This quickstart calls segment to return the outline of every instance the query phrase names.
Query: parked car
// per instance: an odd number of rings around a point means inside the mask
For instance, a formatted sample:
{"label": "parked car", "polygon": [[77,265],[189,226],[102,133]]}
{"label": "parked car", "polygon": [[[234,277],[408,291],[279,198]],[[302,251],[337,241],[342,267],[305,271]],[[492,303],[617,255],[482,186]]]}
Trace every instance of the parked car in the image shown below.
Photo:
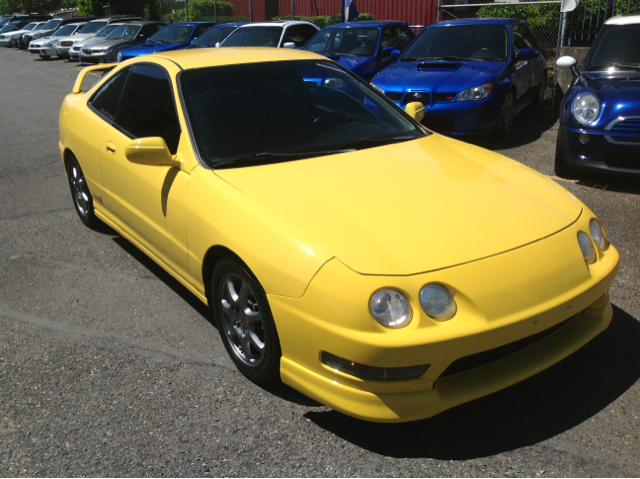
{"label": "parked car", "polygon": [[10,36],[13,34],[23,30],[29,22],[27,21],[16,21],[5,24],[0,30],[0,46],[9,46]]}
{"label": "parked car", "polygon": [[561,57],[557,62],[557,66],[573,69],[574,78],[560,105],[559,122],[555,160],[555,171],[558,176],[571,178],[590,172],[598,174],[613,174],[630,177],[640,177],[640,52],[640,15],[614,17],[607,20],[581,65],[576,67],[576,60],[571,57]]}
{"label": "parked car", "polygon": [[[560,361],[606,329],[613,315],[608,290],[615,278],[620,257],[590,209],[552,180],[504,156],[430,132],[418,123],[425,109],[416,101],[401,111],[354,74],[322,56],[303,51],[240,48],[213,52],[182,50],[135,58],[117,65],[99,65],[83,69],[60,108],[59,147],[77,214],[89,226],[102,220],[156,261],[190,292],[210,306],[224,345],[240,372],[260,385],[280,380],[324,404],[357,418],[384,422],[418,420],[513,384]],[[85,74],[111,68],[96,85],[83,92]],[[73,249],[74,235],[64,245]]]}
{"label": "parked car", "polygon": [[103,18],[90,21],[79,31],[69,37],[61,39],[56,49],[58,57],[69,57],[69,51],[75,43],[83,41],[94,37],[106,26],[112,23],[125,23],[131,21],[142,21],[143,19],[139,17],[115,17],[111,18]]}
{"label": "parked car", "polygon": [[243,22],[244,23],[233,23],[219,24],[215,25],[206,31],[196,39],[189,45],[185,48],[206,48],[215,47],[220,43],[230,34],[239,27],[248,24]]}
{"label": "parked car", "polygon": [[0,19],[0,27],[3,27],[7,24],[15,21],[19,21],[24,20],[28,22],[41,21],[48,21],[51,17],[50,15],[34,13],[30,14],[17,14],[3,15]]}
{"label": "parked car", "polygon": [[168,51],[186,47],[216,23],[210,22],[185,22],[168,25],[164,28],[149,38],[145,43],[124,49],[117,54],[117,61],[124,61],[133,57],[152,53]]}
{"label": "parked car", "polygon": [[137,21],[120,25],[102,41],[93,43],[89,46],[83,46],[79,56],[80,62],[85,63],[109,63],[116,62],[118,53],[122,50],[129,47],[143,43],[149,38],[164,27],[165,23],[148,21],[141,22]]}
{"label": "parked car", "polygon": [[400,55],[416,35],[410,29],[408,23],[404,22],[380,21],[361,21],[331,25],[318,32],[302,49],[324,55],[340,64],[368,81],[381,69],[395,62]]}
{"label": "parked car", "polygon": [[28,50],[30,54],[38,54],[43,59],[48,59],[53,55],[57,54],[57,48],[61,39],[74,35],[77,32],[87,23],[85,22],[79,22],[77,23],[71,23],[63,26],[50,36],[44,37],[30,42]]}
{"label": "parked car", "polygon": [[31,42],[31,41],[51,36],[59,29],[68,24],[73,23],[88,22],[97,18],[93,15],[88,16],[78,17],[57,17],[50,20],[40,29],[36,31],[22,35],[20,42],[20,48],[28,48]]}
{"label": "parked car", "polygon": [[387,67],[375,76],[372,81],[390,99],[402,107],[413,101],[419,101],[425,105],[424,125],[436,131],[455,135],[499,133],[505,136],[510,133],[515,115],[531,102],[542,103],[546,86],[546,59],[542,49],[533,37],[525,23],[515,19],[469,19],[436,23],[422,31],[405,51],[397,62]]}
{"label": "parked car", "polygon": [[290,48],[302,48],[320,29],[310,22],[294,21],[273,21],[275,22],[255,23],[247,24],[238,28],[219,44],[219,47],[267,47]]}
{"label": "parked car", "polygon": [[0,45],[10,47],[14,47],[18,46],[19,39],[23,34],[28,33],[35,31],[43,26],[47,22],[33,22],[24,26],[21,30],[9,32],[5,34],[0,34]]}
{"label": "parked car", "polygon": [[72,47],[68,50],[69,60],[72,61],[78,61],[82,48],[101,42],[119,26],[126,24],[126,22],[113,22],[115,23],[110,23],[97,32],[93,37],[75,42]]}

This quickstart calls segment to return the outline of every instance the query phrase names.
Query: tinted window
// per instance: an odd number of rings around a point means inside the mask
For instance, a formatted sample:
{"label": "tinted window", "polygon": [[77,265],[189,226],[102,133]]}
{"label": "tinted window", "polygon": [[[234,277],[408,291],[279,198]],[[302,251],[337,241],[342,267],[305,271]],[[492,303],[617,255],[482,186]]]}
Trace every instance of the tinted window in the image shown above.
{"label": "tinted window", "polygon": [[287,61],[224,66],[187,70],[181,74],[180,81],[197,146],[202,158],[211,165],[255,157],[264,162],[319,156],[417,138],[427,134],[387,100],[334,64],[327,61]]}
{"label": "tinted window", "polygon": [[135,137],[160,137],[164,138],[172,154],[176,153],[180,135],[180,127],[174,103],[170,81],[164,70],[153,66],[144,64],[135,66],[131,73],[122,97],[117,117],[118,126],[130,133]]}
{"label": "tinted window", "polygon": [[240,28],[231,35],[228,38],[221,46],[228,47],[277,47],[282,33],[282,27],[273,26],[275,27],[256,27]]}
{"label": "tinted window", "polygon": [[233,27],[212,27],[201,35],[198,39],[193,42],[194,45],[205,46],[215,46],[216,43],[221,42],[232,32],[237,28]]}
{"label": "tinted window", "polygon": [[287,42],[291,42],[295,43],[296,47],[299,48],[303,47],[315,33],[317,33],[316,29],[309,25],[295,25],[288,28],[285,32],[282,44]]}
{"label": "tinted window", "polygon": [[502,25],[489,25],[462,25],[435,27],[429,27],[423,31],[412,45],[408,47],[402,57],[400,61],[408,61],[438,59],[449,57],[455,57],[473,60],[498,61],[506,61],[508,57],[508,29]]}
{"label": "tinted window", "polygon": [[118,26],[116,25],[107,25],[98,32],[95,37],[97,38],[101,37],[105,37],[107,36],[115,30]]}
{"label": "tinted window", "polygon": [[513,39],[514,47],[518,50],[529,48],[531,48],[526,43],[521,30],[517,24],[515,27],[514,25]]}
{"label": "tinted window", "polygon": [[376,51],[379,35],[379,29],[375,28],[330,28],[324,30],[313,38],[304,49],[317,53],[343,55],[366,56],[374,56]]}
{"label": "tinted window", "polygon": [[125,39],[129,40],[134,39],[141,27],[138,25],[120,25],[111,33],[107,37],[107,39]]}
{"label": "tinted window", "polygon": [[62,19],[56,19],[48,21],[43,27],[44,32],[45,31],[50,30],[55,30],[62,21]]}
{"label": "tinted window", "polygon": [[596,43],[592,48],[592,53],[586,66],[586,70],[595,70],[608,69],[614,62],[618,65],[614,67],[620,70],[638,68],[640,65],[640,50],[638,46],[640,43],[640,24],[632,24],[623,26],[605,26],[603,30],[599,33]]}
{"label": "tinted window", "polygon": [[90,103],[92,104],[94,108],[110,120],[115,122],[117,115],[117,111],[121,93],[129,73],[129,68],[120,72],[116,75],[103,86],[100,89],[93,97]]}
{"label": "tinted window", "polygon": [[199,37],[206,31],[210,28],[210,25],[200,25],[196,27],[194,35],[195,38]]}
{"label": "tinted window", "polygon": [[61,28],[52,35],[52,36],[56,37],[61,36],[63,37],[72,35],[73,33],[78,27],[77,25],[66,25]]}
{"label": "tinted window", "polygon": [[79,32],[79,34],[90,34],[98,32],[100,30],[107,25],[107,24],[106,20],[105,22],[90,22],[83,26]]}

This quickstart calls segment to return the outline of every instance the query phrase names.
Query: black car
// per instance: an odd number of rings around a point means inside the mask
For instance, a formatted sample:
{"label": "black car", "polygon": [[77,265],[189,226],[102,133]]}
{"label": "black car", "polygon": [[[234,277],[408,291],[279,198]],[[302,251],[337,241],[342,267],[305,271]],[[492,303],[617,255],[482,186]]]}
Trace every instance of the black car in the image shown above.
{"label": "black car", "polygon": [[45,21],[50,19],[51,15],[32,13],[34,14],[21,14],[3,15],[0,19],[0,29],[4,26],[9,23],[17,21],[25,21],[28,23],[36,21]]}

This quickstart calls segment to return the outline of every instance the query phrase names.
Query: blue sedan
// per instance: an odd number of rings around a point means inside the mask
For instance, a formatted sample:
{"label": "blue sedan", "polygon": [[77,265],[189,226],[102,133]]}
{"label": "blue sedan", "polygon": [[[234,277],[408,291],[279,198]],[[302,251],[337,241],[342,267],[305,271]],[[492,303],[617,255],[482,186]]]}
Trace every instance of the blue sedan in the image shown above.
{"label": "blue sedan", "polygon": [[425,105],[425,116],[422,123],[430,129],[453,135],[497,133],[505,137],[511,132],[515,115],[530,103],[542,104],[546,86],[546,59],[543,51],[524,22],[516,19],[469,19],[436,23],[421,32],[407,48],[397,62],[385,68],[373,78],[372,84],[403,109],[406,104],[418,101]]}
{"label": "blue sedan", "polygon": [[559,117],[560,123],[556,147],[555,170],[557,175],[570,178],[588,172],[640,177],[640,48],[640,15],[616,17],[607,20],[581,66],[576,68],[576,60],[571,57],[561,57],[556,64],[560,67],[571,68],[574,73],[574,78],[561,104]]}
{"label": "blue sedan", "polygon": [[302,49],[324,55],[368,81],[381,69],[395,62],[415,36],[406,22],[380,21],[363,21],[338,24],[329,26],[318,32]]}
{"label": "blue sedan", "polygon": [[121,51],[117,56],[118,61],[124,61],[131,58],[152,53],[161,52],[183,48],[189,45],[207,30],[216,24],[213,22],[185,22],[183,23],[170,24],[147,39],[146,43],[128,48]]}

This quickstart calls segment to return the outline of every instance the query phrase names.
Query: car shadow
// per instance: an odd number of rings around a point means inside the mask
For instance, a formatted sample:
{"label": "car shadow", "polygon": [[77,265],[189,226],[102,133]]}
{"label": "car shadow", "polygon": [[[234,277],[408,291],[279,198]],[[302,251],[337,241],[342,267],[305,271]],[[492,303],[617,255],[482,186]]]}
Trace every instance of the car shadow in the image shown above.
{"label": "car shadow", "polygon": [[333,411],[326,412],[310,411],[304,415],[319,426],[360,447],[385,456],[464,460],[489,456],[538,443],[570,429],[592,417],[628,390],[640,377],[640,322],[616,306],[610,327],[568,358],[535,376],[504,390],[444,412],[430,419],[405,424],[381,424],[364,422]]}
{"label": "car shadow", "polygon": [[587,187],[597,189],[631,194],[640,195],[640,180],[621,177],[616,177],[612,176],[608,177],[595,174],[591,175],[586,174],[578,180],[575,181],[576,184]]}
{"label": "car shadow", "polygon": [[496,135],[470,136],[458,136],[455,138],[490,150],[497,151],[520,147],[534,142],[539,139],[542,135],[555,125],[558,119],[558,108],[551,106],[550,100],[547,100],[541,107],[528,107],[515,118],[513,128],[510,134],[507,138],[501,138]]}

